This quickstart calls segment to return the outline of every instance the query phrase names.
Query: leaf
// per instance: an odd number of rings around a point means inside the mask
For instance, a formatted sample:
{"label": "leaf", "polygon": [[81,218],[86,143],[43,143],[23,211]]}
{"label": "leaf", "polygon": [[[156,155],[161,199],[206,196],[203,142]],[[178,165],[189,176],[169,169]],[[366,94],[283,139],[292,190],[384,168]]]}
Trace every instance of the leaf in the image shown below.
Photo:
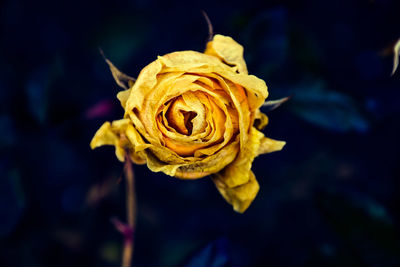
{"label": "leaf", "polygon": [[400,44],[400,40],[399,38],[395,45],[393,49],[394,56],[393,63],[393,69],[391,75],[392,77],[396,71],[398,67],[399,61]]}
{"label": "leaf", "polygon": [[50,75],[48,67],[38,67],[31,73],[26,85],[26,91],[28,103],[28,108],[30,113],[38,122],[43,123],[45,120],[48,107],[48,94]]}
{"label": "leaf", "polygon": [[198,252],[193,255],[187,263],[182,266],[189,267],[208,266],[213,267],[217,267],[228,266],[230,260],[228,254],[228,242],[225,238],[221,238],[208,244]]}
{"label": "leaf", "polygon": [[16,226],[21,216],[25,206],[25,197],[24,193],[22,189],[19,172],[15,169],[8,169],[3,162],[0,162],[0,173],[5,173],[5,177],[0,178],[0,237],[4,237],[11,233]]}
{"label": "leaf", "polygon": [[46,122],[48,108],[50,103],[49,98],[49,94],[53,84],[60,76],[62,73],[62,63],[59,58],[55,58],[53,61],[47,64],[37,66],[29,75],[25,85],[25,92],[27,99],[27,104],[28,110],[34,119],[38,122],[42,124]]}
{"label": "leaf", "polygon": [[262,106],[264,112],[268,112],[273,110],[277,108],[283,104],[284,103],[288,101],[291,97],[292,96],[288,96],[280,99],[268,101],[265,102]]}
{"label": "leaf", "polygon": [[400,244],[396,236],[396,228],[392,218],[383,205],[364,193],[353,190],[348,190],[337,188],[329,188],[319,191],[316,199],[318,209],[320,213],[338,237],[343,240],[346,247],[344,249],[352,252],[352,254],[362,257],[363,261],[370,263],[370,266],[391,266],[393,262],[398,262],[398,252],[400,248]]}
{"label": "leaf", "polygon": [[0,148],[2,148],[11,146],[15,143],[16,139],[16,133],[13,120],[8,116],[6,115],[0,115],[0,132],[2,133],[0,136]]}
{"label": "leaf", "polygon": [[353,130],[360,132],[365,132],[369,126],[367,119],[361,114],[352,98],[342,93],[328,89],[327,90],[322,82],[317,81],[312,84],[307,84],[301,85],[296,88],[296,92],[291,103],[290,107],[295,114],[307,121],[321,127],[339,132],[345,132]]}
{"label": "leaf", "polygon": [[112,74],[113,77],[116,82],[120,87],[125,89],[126,90],[130,88],[134,83],[137,80],[134,78],[129,76],[117,69],[113,63],[108,59],[105,57],[104,53],[100,48],[100,52],[102,56],[108,65]]}

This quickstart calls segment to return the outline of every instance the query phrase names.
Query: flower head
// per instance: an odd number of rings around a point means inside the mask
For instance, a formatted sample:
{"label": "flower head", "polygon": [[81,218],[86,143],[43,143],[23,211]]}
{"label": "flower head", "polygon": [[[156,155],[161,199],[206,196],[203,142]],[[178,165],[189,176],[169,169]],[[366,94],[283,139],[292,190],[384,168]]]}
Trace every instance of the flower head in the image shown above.
{"label": "flower head", "polygon": [[[266,138],[261,131],[268,123],[268,117],[259,110],[268,95],[267,87],[264,81],[248,73],[243,56],[243,47],[230,37],[220,35],[216,35],[208,44],[205,52],[185,51],[175,52],[159,57],[140,72],[136,81],[130,82],[127,90],[120,92],[117,96],[125,111],[124,119],[104,123],[96,133],[91,143],[92,148],[104,145],[115,145],[117,159],[123,161],[127,152],[134,163],[141,164],[147,163],[150,170],[183,179],[197,179],[210,175],[222,196],[233,206],[234,210],[241,213],[245,211],[258,193],[259,187],[251,168],[255,156],[283,149],[285,142]],[[130,77],[120,74],[111,63],[113,74],[119,85],[121,82],[118,77]]]}

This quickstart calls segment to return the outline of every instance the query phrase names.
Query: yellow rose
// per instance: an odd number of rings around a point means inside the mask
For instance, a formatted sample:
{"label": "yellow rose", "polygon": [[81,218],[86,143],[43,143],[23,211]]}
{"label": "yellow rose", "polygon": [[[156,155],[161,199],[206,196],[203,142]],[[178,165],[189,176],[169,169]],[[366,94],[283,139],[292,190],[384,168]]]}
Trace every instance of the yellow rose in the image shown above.
{"label": "yellow rose", "polygon": [[[234,210],[241,213],[245,211],[258,193],[259,187],[251,168],[254,158],[261,154],[281,150],[285,143],[268,138],[260,131],[268,122],[267,116],[259,111],[268,95],[267,87],[264,81],[252,75],[248,75],[246,64],[243,57],[243,47],[230,37],[220,35],[216,35],[208,44],[205,52],[185,51],[176,52],[160,57],[142,70],[135,82],[130,83],[129,89],[121,92],[117,96],[125,111],[124,119],[104,123],[96,133],[91,143],[92,149],[104,145],[115,145],[117,158],[123,162],[127,150],[132,161],[138,164],[146,163],[150,170],[183,179],[197,179],[209,175],[224,198],[233,206]],[[118,71],[109,63],[118,83]]]}

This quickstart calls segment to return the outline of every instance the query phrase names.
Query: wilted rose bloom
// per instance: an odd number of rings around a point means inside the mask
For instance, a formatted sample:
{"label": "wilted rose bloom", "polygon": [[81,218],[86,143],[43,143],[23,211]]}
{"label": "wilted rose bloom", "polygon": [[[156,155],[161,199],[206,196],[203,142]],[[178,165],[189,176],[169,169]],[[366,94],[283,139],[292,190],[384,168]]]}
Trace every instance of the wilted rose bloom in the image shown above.
{"label": "wilted rose bloom", "polygon": [[234,210],[241,213],[245,211],[258,193],[259,187],[251,168],[254,158],[261,154],[281,150],[285,143],[268,138],[260,131],[268,124],[268,117],[259,110],[268,95],[267,87],[264,81],[248,73],[243,56],[243,47],[230,37],[216,35],[208,44],[205,52],[185,51],[171,53],[160,57],[142,70],[134,84],[127,90],[120,92],[117,96],[125,110],[124,119],[104,123],[95,135],[91,143],[92,148],[104,145],[115,145],[117,158],[124,162],[126,150],[133,162],[140,164],[147,163],[148,168],[155,172],[163,172],[168,175],[183,179],[197,179],[210,175],[222,196],[233,206]]}

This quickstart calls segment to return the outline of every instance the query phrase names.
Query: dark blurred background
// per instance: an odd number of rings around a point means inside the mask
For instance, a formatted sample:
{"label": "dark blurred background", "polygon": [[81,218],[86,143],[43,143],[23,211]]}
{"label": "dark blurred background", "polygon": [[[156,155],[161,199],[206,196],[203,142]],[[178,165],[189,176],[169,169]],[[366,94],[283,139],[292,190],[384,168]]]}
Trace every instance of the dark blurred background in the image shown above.
{"label": "dark blurred background", "polygon": [[264,79],[269,87],[271,100],[291,95],[292,99],[280,108],[269,113],[270,123],[264,131],[268,137],[288,141],[283,151],[261,156],[255,160],[253,168],[262,189],[251,206],[243,215],[235,213],[219,194],[210,179],[183,181],[149,171],[146,166],[135,166],[138,204],[139,208],[134,260],[135,266],[400,266],[399,220],[400,182],[399,72],[390,78],[393,59],[392,46],[400,36],[399,21],[400,2],[396,0],[276,1],[181,1],[47,1],[3,0],[0,5],[0,266],[119,266],[122,237],[110,221],[111,217],[125,220],[124,183],[120,182],[124,165],[117,161],[112,146],[90,151],[89,142],[103,121],[122,118],[123,111],[115,95],[119,90],[99,53],[99,46],[121,70],[134,77],[158,55],[181,50],[203,51],[208,34],[207,25],[199,10],[207,11],[217,33],[231,36],[245,47],[245,56],[250,73]]}

